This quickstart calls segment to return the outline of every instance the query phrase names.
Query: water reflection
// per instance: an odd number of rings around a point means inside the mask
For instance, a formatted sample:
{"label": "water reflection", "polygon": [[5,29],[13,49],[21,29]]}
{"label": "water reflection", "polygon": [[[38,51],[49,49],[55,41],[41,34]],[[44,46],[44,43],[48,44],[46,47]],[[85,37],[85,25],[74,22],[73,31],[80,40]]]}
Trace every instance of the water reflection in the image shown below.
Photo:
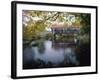
{"label": "water reflection", "polygon": [[77,49],[76,51],[77,47],[76,44],[71,44],[63,42],[65,43],[58,43],[51,41],[46,41],[42,40],[42,41],[33,42],[32,41],[31,46],[26,46],[28,47],[24,48],[23,53],[23,69],[29,69],[40,68],[44,68],[59,67],[65,67],[78,66],[82,64],[81,61],[80,57],[79,59],[79,54],[77,54]]}

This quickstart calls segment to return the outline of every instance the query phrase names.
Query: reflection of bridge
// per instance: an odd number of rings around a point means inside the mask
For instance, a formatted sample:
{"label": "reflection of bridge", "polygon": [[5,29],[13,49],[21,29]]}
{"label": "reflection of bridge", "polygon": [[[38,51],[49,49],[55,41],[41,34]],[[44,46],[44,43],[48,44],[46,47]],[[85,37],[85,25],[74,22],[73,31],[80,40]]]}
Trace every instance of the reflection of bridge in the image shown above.
{"label": "reflection of bridge", "polygon": [[77,44],[75,43],[73,43],[61,42],[52,41],[52,47],[56,49],[62,48],[66,48],[71,47],[75,48]]}

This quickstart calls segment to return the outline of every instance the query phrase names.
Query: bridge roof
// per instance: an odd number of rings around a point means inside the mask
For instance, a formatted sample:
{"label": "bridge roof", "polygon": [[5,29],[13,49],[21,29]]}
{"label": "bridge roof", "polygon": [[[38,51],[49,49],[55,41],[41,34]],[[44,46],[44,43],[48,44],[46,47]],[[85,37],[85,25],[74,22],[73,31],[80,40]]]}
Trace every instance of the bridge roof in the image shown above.
{"label": "bridge roof", "polygon": [[49,26],[52,28],[66,28],[70,26],[66,23],[62,22],[54,22]]}
{"label": "bridge roof", "polygon": [[53,23],[49,26],[53,29],[57,29],[68,28],[80,28],[80,26],[81,25],[77,24],[68,25],[68,23],[60,22],[55,22]]}

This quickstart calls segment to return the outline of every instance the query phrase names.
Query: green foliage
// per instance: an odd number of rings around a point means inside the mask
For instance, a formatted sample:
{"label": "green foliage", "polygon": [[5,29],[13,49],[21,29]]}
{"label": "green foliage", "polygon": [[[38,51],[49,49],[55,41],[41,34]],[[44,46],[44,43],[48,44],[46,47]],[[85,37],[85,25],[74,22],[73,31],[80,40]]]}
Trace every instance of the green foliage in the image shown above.
{"label": "green foliage", "polygon": [[23,38],[28,40],[35,39],[37,38],[41,31],[42,33],[45,29],[46,24],[45,26],[43,22],[37,22],[34,24],[29,24],[25,27],[23,29],[24,33],[23,31]]}
{"label": "green foliage", "polygon": [[82,35],[86,34],[90,34],[90,26],[83,26],[85,27],[81,27],[81,33]]}
{"label": "green foliage", "polygon": [[82,35],[86,34],[90,34],[90,24],[91,26],[90,20],[91,22],[90,18],[90,14],[86,14],[84,15],[85,14],[81,15],[82,20],[81,21],[82,26],[81,29],[81,33]]}

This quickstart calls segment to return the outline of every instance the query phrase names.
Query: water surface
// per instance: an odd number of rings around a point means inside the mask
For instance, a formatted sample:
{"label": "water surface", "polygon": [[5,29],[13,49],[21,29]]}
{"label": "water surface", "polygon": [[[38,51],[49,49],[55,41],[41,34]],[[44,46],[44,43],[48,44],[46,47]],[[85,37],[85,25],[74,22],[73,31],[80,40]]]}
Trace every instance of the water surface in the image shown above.
{"label": "water surface", "polygon": [[90,66],[90,52],[89,47],[88,45],[84,45],[84,44],[80,46],[78,44],[65,42],[61,42],[57,43],[59,42],[50,41],[42,40],[41,42],[41,40],[36,42],[34,41],[29,45],[23,49],[23,69],[29,69],[44,68],[49,68],[64,67],[73,67],[77,66],[75,67],[80,66]]}

